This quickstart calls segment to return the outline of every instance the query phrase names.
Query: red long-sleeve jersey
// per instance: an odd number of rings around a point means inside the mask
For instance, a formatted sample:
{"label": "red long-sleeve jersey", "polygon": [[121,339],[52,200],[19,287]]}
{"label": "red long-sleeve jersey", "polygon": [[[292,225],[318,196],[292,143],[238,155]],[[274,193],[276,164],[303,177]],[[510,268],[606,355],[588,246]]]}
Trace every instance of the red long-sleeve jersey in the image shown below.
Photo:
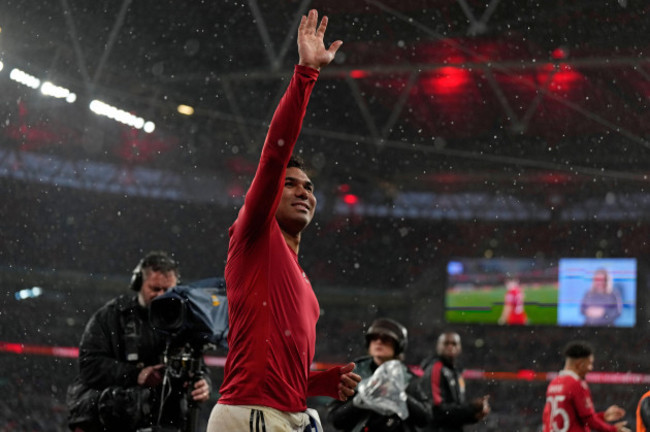
{"label": "red long-sleeve jersey", "polygon": [[577,375],[571,371],[563,370],[557,377],[550,382],[547,391],[546,403],[543,414],[544,432],[586,432],[593,431],[616,432],[616,427],[604,421],[603,413],[596,413],[593,405],[590,391],[586,382]]}
{"label": "red long-sleeve jersey", "polygon": [[318,70],[297,65],[294,75],[273,117],[262,152],[258,168],[237,219],[229,229],[230,239],[225,275],[229,308],[229,347],[219,403],[234,405],[261,405],[287,412],[305,411],[307,396],[316,394],[336,397],[338,391],[339,367],[324,373],[309,372],[314,355],[319,305],[307,275],[299,265],[297,256],[287,244],[275,217],[284,185],[286,168],[301,128],[309,98],[318,76]]}

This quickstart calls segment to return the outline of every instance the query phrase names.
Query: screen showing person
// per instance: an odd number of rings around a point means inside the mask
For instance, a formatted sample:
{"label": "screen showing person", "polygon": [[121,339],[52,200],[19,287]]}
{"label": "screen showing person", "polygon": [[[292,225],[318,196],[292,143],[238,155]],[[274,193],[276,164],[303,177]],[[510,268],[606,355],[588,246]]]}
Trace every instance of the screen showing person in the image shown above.
{"label": "screen showing person", "polygon": [[628,258],[594,259],[566,258],[559,261],[558,324],[564,326],[600,326],[633,327],[636,321],[636,291],[637,269],[636,259]]}

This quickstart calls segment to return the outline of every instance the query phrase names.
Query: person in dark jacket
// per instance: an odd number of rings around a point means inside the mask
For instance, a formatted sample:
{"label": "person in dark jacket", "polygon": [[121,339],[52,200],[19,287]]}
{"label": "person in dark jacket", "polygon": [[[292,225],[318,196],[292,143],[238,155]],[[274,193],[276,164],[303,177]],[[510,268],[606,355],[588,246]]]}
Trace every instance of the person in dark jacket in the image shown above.
{"label": "person in dark jacket", "polygon": [[[149,427],[163,426],[168,430],[179,430],[183,428],[186,412],[187,396],[189,392],[192,401],[201,402],[208,400],[210,393],[210,381],[207,373],[197,375],[196,379],[178,383],[163,362],[168,340],[165,335],[154,330],[149,321],[148,313],[151,302],[177,284],[179,276],[177,263],[165,252],[155,251],[145,256],[134,269],[130,287],[135,293],[122,295],[110,301],[95,312],[87,324],[81,339],[79,350],[79,374],[68,390],[69,428],[75,432],[116,431],[127,432]],[[203,364],[202,373],[207,371]]]}
{"label": "person in dark jacket", "polygon": [[[386,431],[405,432],[415,431],[416,425],[423,425],[427,423],[430,411],[425,403],[407,394],[407,406],[409,415],[404,421],[396,414],[384,415],[372,410],[359,407],[353,399],[359,395],[357,393],[345,402],[335,401],[329,406],[328,420],[339,430],[347,432],[382,432]],[[356,365],[355,371],[363,380],[367,380],[384,363],[391,360],[399,360],[409,381],[416,377],[403,362],[408,340],[407,329],[396,321],[386,318],[381,318],[374,321],[368,329],[365,336],[368,355],[353,361]]]}
{"label": "person in dark jacket", "polygon": [[417,389],[410,390],[427,399],[432,408],[432,415],[427,426],[418,431],[437,432],[462,432],[464,425],[478,422],[487,416],[490,411],[487,395],[466,403],[464,378],[456,363],[458,358],[462,351],[460,336],[454,332],[444,332],[438,338],[436,348],[436,356],[423,362],[422,366],[424,370],[424,375],[411,385]]}

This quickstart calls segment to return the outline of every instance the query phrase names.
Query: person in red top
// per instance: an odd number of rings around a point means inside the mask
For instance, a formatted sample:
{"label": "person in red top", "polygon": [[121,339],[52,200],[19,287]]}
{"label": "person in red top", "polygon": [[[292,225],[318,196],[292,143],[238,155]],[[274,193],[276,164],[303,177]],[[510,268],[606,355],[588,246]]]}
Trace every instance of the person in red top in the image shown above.
{"label": "person in red top", "polygon": [[[543,432],[586,432],[591,431],[618,432],[631,432],[626,426],[627,422],[619,420],[625,416],[625,410],[616,405],[609,406],[606,411],[597,413],[594,408],[589,388],[585,380],[586,374],[592,370],[594,361],[593,349],[588,343],[580,341],[573,341],[568,344],[565,350],[565,366],[558,376],[551,381],[547,389],[545,406],[543,414]],[[606,422],[618,422],[613,425]]]}
{"label": "person in red top", "polygon": [[352,396],[360,377],[353,372],[354,362],[319,373],[310,369],[314,356],[319,305],[309,280],[298,261],[301,232],[312,220],[316,206],[314,186],[297,159],[291,157],[299,134],[311,92],[319,75],[320,68],[330,63],[342,42],[337,40],[326,49],[323,40],[328,20],[324,16],[319,26],[317,11],[311,10],[307,17],[303,16],[298,31],[299,62],[290,83],[273,116],[255,175],[237,219],[229,230],[230,239],[225,275],[229,308],[228,353],[218,403],[213,409],[208,422],[207,432],[267,430],[301,431],[313,421],[306,413],[306,397],[311,396],[329,396],[343,401]]}
{"label": "person in red top", "polygon": [[502,313],[498,321],[499,324],[518,325],[522,325],[527,324],[528,319],[524,307],[524,293],[517,278],[510,277],[505,280],[506,292]]}

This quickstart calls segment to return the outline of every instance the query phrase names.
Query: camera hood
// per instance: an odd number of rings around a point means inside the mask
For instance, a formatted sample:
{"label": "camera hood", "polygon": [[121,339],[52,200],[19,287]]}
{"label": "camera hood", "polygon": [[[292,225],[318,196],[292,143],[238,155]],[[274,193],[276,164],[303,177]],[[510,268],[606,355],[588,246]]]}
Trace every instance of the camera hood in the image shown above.
{"label": "camera hood", "polygon": [[186,285],[178,285],[152,301],[149,313],[149,319],[152,326],[155,330],[170,336],[183,343],[200,344],[213,344],[227,349],[228,319],[228,305],[224,278],[220,277],[200,280]]}

